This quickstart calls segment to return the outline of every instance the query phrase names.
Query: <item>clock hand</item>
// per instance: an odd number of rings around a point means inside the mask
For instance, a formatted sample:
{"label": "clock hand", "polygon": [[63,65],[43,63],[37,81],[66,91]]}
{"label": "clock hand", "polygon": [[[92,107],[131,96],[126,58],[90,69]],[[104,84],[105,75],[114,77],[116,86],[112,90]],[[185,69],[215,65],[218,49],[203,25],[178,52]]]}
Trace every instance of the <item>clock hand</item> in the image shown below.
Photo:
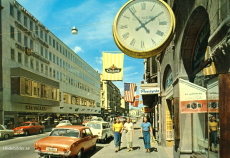
{"label": "clock hand", "polygon": [[[129,9],[132,14],[137,20],[141,25],[140,28],[142,27],[147,31],[145,32],[150,33],[149,29],[147,29],[143,23],[141,21],[131,10],[132,9]],[[137,31],[140,29],[136,30]]]}
{"label": "clock hand", "polygon": [[142,27],[146,27],[144,26],[149,23],[149,22],[154,20],[163,13],[163,11],[161,12],[157,15],[156,16],[151,18],[151,19],[144,23],[142,23],[144,24],[136,28],[136,32],[137,31]]}

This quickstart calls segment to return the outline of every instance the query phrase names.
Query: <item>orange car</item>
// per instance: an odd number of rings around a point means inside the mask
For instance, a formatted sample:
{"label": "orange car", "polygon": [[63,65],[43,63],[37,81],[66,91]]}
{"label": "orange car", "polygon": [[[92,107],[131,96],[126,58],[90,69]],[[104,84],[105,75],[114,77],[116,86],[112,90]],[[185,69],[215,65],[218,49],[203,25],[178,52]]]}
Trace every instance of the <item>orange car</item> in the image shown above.
{"label": "orange car", "polygon": [[44,132],[45,128],[45,127],[36,122],[23,122],[25,123],[21,123],[20,126],[13,129],[14,131],[14,135],[26,135],[40,133],[40,134]]}
{"label": "orange car", "polygon": [[62,126],[54,128],[51,132],[50,135],[35,142],[34,144],[35,152],[37,152],[38,153],[40,157],[68,157],[75,157],[75,156],[79,158],[81,157],[83,153],[90,149],[96,150],[96,144],[98,137],[98,135],[93,135],[89,127],[77,125],[69,125],[67,126]]}

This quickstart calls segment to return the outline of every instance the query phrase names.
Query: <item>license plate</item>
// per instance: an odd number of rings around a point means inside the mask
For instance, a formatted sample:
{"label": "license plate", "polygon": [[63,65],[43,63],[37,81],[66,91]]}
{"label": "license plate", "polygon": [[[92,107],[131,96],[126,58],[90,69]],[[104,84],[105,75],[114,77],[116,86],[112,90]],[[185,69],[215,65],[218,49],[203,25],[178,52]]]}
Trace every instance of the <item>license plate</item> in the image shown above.
{"label": "license plate", "polygon": [[46,150],[49,151],[57,152],[58,151],[57,148],[46,147]]}

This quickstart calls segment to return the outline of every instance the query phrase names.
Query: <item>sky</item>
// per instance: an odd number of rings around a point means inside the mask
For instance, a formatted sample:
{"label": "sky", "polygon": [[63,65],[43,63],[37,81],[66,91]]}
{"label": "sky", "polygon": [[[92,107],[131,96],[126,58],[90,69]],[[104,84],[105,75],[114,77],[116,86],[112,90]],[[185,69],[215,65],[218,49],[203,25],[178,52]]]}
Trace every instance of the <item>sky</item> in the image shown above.
{"label": "sky", "polygon": [[[93,68],[100,73],[102,72],[102,52],[107,51],[120,51],[116,45],[113,38],[112,31],[112,27],[114,19],[116,15],[119,10],[128,0],[17,0],[20,4],[43,24],[47,28],[57,37],[71,49],[80,57]],[[123,81],[116,81],[112,82],[120,89],[122,96],[124,93],[124,82],[135,83],[137,84],[137,89],[136,94],[140,94],[139,93],[140,82],[143,81],[144,67],[144,59],[139,59],[133,58],[125,55],[124,62],[124,76]],[[74,25],[78,30],[78,34],[76,35],[71,34],[71,30]]]}

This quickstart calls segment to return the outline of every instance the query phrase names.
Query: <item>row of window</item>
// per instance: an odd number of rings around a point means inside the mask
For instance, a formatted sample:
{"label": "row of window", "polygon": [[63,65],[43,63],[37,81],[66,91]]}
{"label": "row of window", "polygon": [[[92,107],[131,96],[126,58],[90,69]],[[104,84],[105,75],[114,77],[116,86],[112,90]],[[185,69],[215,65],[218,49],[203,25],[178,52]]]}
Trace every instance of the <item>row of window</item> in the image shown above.
{"label": "row of window", "polygon": [[[97,84],[95,84],[94,80],[89,77],[86,75],[82,73],[78,70],[72,66],[67,62],[57,56],[51,52],[47,52],[49,51],[41,46],[40,47],[40,55],[51,61],[61,67],[62,67],[75,75],[92,84],[93,85],[98,87]],[[29,48],[32,50],[35,50],[35,52],[39,52],[39,44],[35,42],[31,39],[30,40],[30,44]],[[20,31],[18,31],[17,35],[17,39],[19,43],[22,43],[22,36]],[[10,28],[11,32],[10,37],[11,35],[11,38],[15,39],[14,32],[14,28],[12,25]],[[24,35],[24,46],[27,47],[28,47],[28,37]],[[34,46],[35,44],[35,48]]]}
{"label": "row of window", "polygon": [[[10,15],[15,18],[15,9],[17,14],[16,19],[21,23],[32,32],[33,32],[40,38],[46,42],[50,44],[49,45],[53,47],[58,51],[61,53],[70,60],[79,66],[84,70],[94,77],[99,80],[100,78],[99,76],[91,67],[79,60],[79,57],[74,53],[72,53],[65,48],[54,39],[52,39],[52,37],[48,35],[46,31],[43,31],[43,28],[39,28],[32,20],[27,20],[29,19],[25,14],[23,17],[23,22],[22,19],[21,11],[17,9],[11,4],[10,5]],[[41,47],[40,51],[38,49],[40,48],[38,47],[34,49],[33,48],[33,43],[30,43],[30,48],[36,51],[41,53],[39,54],[43,55],[43,47]],[[13,27],[11,27],[11,37],[14,38],[14,32],[15,32]],[[18,41],[21,42],[21,34],[22,33],[18,32]],[[24,37],[24,45],[27,46],[27,36],[26,39]]]}
{"label": "row of window", "polygon": [[81,105],[91,107],[95,107],[95,101],[90,99],[85,98],[78,96],[73,95],[71,94],[65,93],[63,94],[64,98],[64,103],[72,104],[77,105]]}
{"label": "row of window", "polygon": [[[64,82],[78,88],[88,92],[92,94],[99,95],[94,89],[72,78],[65,74],[54,69],[53,69],[46,64],[43,64],[43,62],[39,62],[39,60],[36,60],[34,57],[30,56],[25,55],[27,54],[23,54],[19,52],[17,54],[17,62],[23,64],[28,67],[29,67],[32,69],[37,71],[38,72],[45,74],[45,75],[53,78]],[[16,54],[14,49],[11,49],[11,60],[16,61]],[[24,63],[23,61],[24,58]]]}

